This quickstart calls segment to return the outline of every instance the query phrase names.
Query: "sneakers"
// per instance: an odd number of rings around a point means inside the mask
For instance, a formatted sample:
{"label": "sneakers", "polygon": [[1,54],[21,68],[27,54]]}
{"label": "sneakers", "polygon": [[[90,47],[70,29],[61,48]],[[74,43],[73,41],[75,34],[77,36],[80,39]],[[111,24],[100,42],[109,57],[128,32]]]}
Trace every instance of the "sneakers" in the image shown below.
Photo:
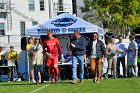
{"label": "sneakers", "polygon": [[97,78],[94,78],[93,81],[95,83],[99,83],[99,79],[98,81]]}
{"label": "sneakers", "polygon": [[117,79],[117,77],[115,76],[112,77],[115,79]]}
{"label": "sneakers", "polygon": [[39,80],[38,83],[41,83],[41,80]]}
{"label": "sneakers", "polygon": [[58,84],[59,83],[59,79],[58,78],[54,78],[50,80],[52,81],[51,84]]}
{"label": "sneakers", "polygon": [[80,80],[80,83],[83,84],[85,82],[82,80]]}
{"label": "sneakers", "polygon": [[55,78],[55,84],[58,84],[58,78]]}
{"label": "sneakers", "polygon": [[78,82],[76,80],[72,80],[71,84],[76,84]]}
{"label": "sneakers", "polygon": [[96,81],[96,83],[99,83],[99,81]]}
{"label": "sneakers", "polygon": [[55,79],[53,78],[51,79],[52,83],[50,84],[55,84]]}
{"label": "sneakers", "polygon": [[108,79],[108,75],[105,75],[105,79]]}
{"label": "sneakers", "polygon": [[104,77],[101,77],[101,79],[104,79]]}
{"label": "sneakers", "polygon": [[96,84],[97,78],[93,78],[93,82],[95,82]]}
{"label": "sneakers", "polygon": [[32,83],[36,83],[36,82],[33,78],[31,81]]}
{"label": "sneakers", "polygon": [[[71,84],[77,84],[77,80],[72,80]],[[80,83],[83,84],[84,82],[84,80],[80,80]]]}

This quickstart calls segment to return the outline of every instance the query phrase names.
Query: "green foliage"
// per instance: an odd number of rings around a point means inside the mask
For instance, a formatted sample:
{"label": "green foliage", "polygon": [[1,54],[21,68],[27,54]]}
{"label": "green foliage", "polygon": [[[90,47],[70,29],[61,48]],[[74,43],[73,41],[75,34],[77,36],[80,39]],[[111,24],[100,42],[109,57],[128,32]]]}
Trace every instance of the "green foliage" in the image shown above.
{"label": "green foliage", "polygon": [[[117,30],[121,32],[119,33],[124,33],[131,30],[136,27],[140,25],[140,1],[138,0],[84,0],[85,7],[81,7],[82,12],[86,13],[84,17],[84,19],[86,19],[88,21],[92,22],[92,23],[101,21],[103,22],[107,22],[108,24],[108,30],[112,31],[115,30],[113,31]],[[93,20],[95,21],[92,21]]]}

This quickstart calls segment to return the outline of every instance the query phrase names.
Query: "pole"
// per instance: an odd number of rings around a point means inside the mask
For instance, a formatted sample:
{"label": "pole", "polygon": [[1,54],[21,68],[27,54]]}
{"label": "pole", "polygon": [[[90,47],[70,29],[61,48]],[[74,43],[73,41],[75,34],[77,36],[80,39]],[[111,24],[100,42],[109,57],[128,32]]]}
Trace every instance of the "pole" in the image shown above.
{"label": "pole", "polygon": [[27,63],[28,75],[28,80],[30,83],[30,69],[29,64],[29,60],[28,51],[27,54]]}
{"label": "pole", "polygon": [[[30,83],[30,69],[29,58],[29,54],[27,50],[26,52],[27,56],[26,54],[27,58],[27,66],[28,72],[27,70],[28,76],[28,80]],[[26,36],[26,39],[28,45],[28,36]]]}
{"label": "pole", "polygon": [[48,0],[49,4],[49,18],[52,18],[52,3],[53,1],[52,0]]}

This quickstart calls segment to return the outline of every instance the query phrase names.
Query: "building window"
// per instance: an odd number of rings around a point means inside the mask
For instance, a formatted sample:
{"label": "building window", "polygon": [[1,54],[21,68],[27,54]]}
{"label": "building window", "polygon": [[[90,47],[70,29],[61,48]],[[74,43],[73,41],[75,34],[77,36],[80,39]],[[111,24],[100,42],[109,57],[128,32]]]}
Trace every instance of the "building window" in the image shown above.
{"label": "building window", "polygon": [[59,4],[58,8],[59,6],[59,11],[63,11],[63,0],[58,0],[58,6]]}
{"label": "building window", "polygon": [[40,11],[44,11],[45,10],[44,7],[44,0],[40,0]]}
{"label": "building window", "polygon": [[1,1],[0,4],[0,9],[4,9],[5,4],[3,4],[5,3]]}
{"label": "building window", "polygon": [[0,12],[0,18],[6,18],[7,16],[6,12]]}
{"label": "building window", "polygon": [[32,22],[32,26],[37,25],[39,23],[37,22]]}
{"label": "building window", "polygon": [[21,36],[25,36],[25,22],[20,22],[21,35]]}
{"label": "building window", "polygon": [[29,0],[29,11],[34,11],[35,9],[34,0]]}
{"label": "building window", "polygon": [[5,23],[0,23],[0,35],[5,35]]}

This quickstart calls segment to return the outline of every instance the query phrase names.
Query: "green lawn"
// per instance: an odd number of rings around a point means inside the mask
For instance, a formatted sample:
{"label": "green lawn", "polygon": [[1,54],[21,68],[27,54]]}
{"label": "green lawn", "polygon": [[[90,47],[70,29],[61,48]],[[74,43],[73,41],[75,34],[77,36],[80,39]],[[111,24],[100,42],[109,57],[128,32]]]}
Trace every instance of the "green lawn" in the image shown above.
{"label": "green lawn", "polygon": [[[102,81],[98,84],[92,82],[92,80],[85,80],[83,84],[77,83],[79,84],[70,84],[70,81],[63,81],[58,84],[50,84],[50,82],[47,82],[43,84],[36,84],[30,83],[26,81],[18,82],[0,82],[0,93],[140,93],[140,78],[124,78],[126,79],[120,78],[122,79],[114,79],[100,80]],[[34,90],[35,90],[35,92],[31,92]],[[36,90],[39,89],[40,87],[40,90]]]}

